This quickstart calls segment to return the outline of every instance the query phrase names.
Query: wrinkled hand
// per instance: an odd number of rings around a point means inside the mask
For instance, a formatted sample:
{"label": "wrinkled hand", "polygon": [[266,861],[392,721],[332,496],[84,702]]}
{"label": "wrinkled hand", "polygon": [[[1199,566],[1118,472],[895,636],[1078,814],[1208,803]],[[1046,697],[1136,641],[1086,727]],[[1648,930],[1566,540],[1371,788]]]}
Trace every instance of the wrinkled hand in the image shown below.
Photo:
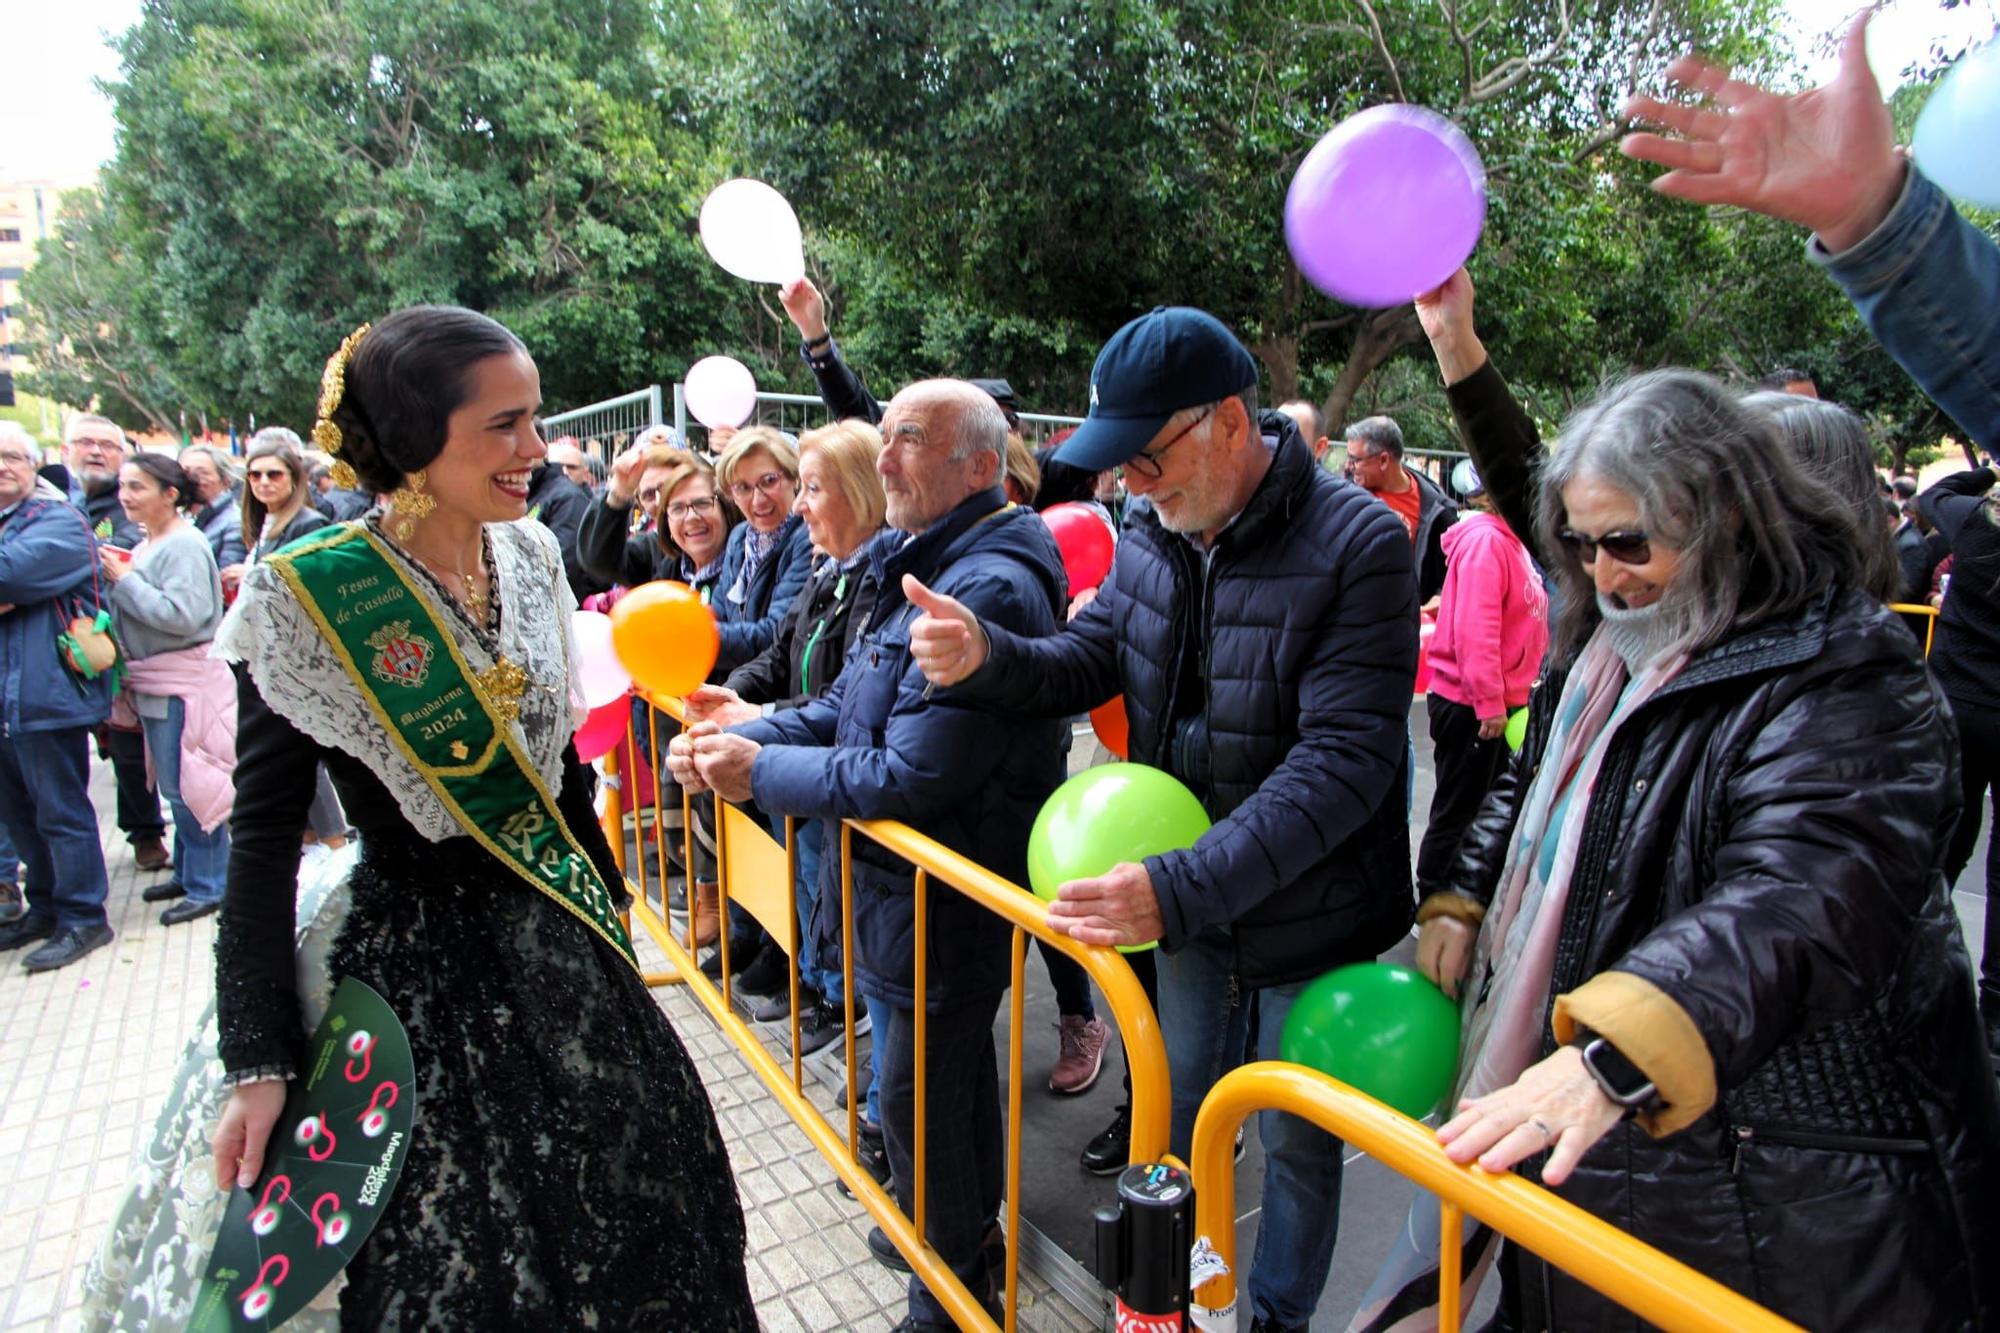
{"label": "wrinkled hand", "polygon": [[1064,883],[1047,909],[1050,925],[1083,943],[1099,945],[1140,945],[1162,939],[1165,930],[1158,899],[1143,863],[1118,863],[1103,876]]}
{"label": "wrinkled hand", "polygon": [[118,583],[131,572],[130,552],[107,546],[99,546],[97,551],[101,571],[104,577],[113,584]]}
{"label": "wrinkled hand", "polygon": [[725,800],[741,803],[751,800],[751,770],[761,746],[756,742],[735,734],[721,733],[699,737],[693,741],[694,761],[704,784]]}
{"label": "wrinkled hand", "polygon": [[249,1189],[262,1172],[271,1131],[283,1110],[289,1085],[279,1080],[247,1084],[233,1089],[220,1119],[212,1144],[218,1188],[226,1191],[234,1186]]}
{"label": "wrinkled hand", "polygon": [[828,333],[823,296],[810,279],[802,276],[782,285],[780,289],[780,302],[805,341],[814,341]]}
{"label": "wrinkled hand", "polygon": [[691,722],[711,721],[724,728],[757,719],[762,714],[758,706],[743,701],[737,692],[724,686],[704,685],[685,697],[687,719]]}
{"label": "wrinkled hand", "polygon": [[925,613],[910,625],[910,646],[913,658],[930,683],[948,687],[971,676],[984,664],[990,647],[986,636],[972,612],[956,600],[933,592],[912,575],[904,574],[902,584],[906,599]]}
{"label": "wrinkled hand", "polygon": [[1709,102],[1706,107],[1636,95],[1625,106],[1627,116],[1672,130],[1677,139],[1650,133],[1629,134],[1620,145],[1626,155],[1672,169],[1654,182],[1654,189],[1701,205],[1726,204],[1762,212],[1813,229],[1827,248],[1838,253],[1863,239],[1887,215],[1901,188],[1905,166],[1894,150],[1892,121],[1866,57],[1867,11],[1862,12],[1844,39],[1838,74],[1824,87],[1783,97],[1729,77],[1727,70],[1694,56],[1682,57],[1667,68],[1668,77]]}
{"label": "wrinkled hand", "polygon": [[613,460],[610,469],[605,496],[607,502],[616,507],[630,507],[634,502],[651,447],[646,444],[635,444],[619,453]]}
{"label": "wrinkled hand", "polygon": [[1494,717],[1479,719],[1478,737],[1482,741],[1491,741],[1504,735],[1508,720],[1506,714]]}
{"label": "wrinkled hand", "polygon": [[1098,586],[1091,586],[1081,589],[1069,603],[1066,612],[1066,620],[1073,620],[1089,605],[1096,599],[1099,591]]}
{"label": "wrinkled hand", "polygon": [[701,738],[719,733],[720,726],[713,722],[700,722],[681,734],[674,736],[669,743],[666,760],[669,774],[681,785],[697,795],[710,789],[701,776],[695,760],[695,742]]}
{"label": "wrinkled hand", "polygon": [[1579,1049],[1567,1046],[1525,1071],[1516,1083],[1480,1098],[1461,1101],[1459,1114],[1436,1132],[1450,1159],[1464,1165],[1476,1159],[1483,1170],[1500,1173],[1547,1147],[1554,1150],[1542,1173],[1543,1182],[1552,1187],[1562,1185],[1583,1155],[1624,1117],[1624,1109],[1609,1099],[1584,1067]]}
{"label": "wrinkled hand", "polygon": [[1418,970],[1449,998],[1457,1000],[1473,958],[1478,931],[1466,922],[1449,916],[1436,916],[1424,922],[1420,928],[1415,962]]}

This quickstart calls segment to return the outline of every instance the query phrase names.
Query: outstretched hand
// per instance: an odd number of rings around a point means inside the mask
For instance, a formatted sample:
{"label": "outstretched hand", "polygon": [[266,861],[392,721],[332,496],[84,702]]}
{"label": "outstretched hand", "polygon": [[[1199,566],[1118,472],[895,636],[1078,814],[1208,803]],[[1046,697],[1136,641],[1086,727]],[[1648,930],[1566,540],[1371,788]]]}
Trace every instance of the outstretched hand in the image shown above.
{"label": "outstretched hand", "polygon": [[1460,267],[1438,287],[1415,298],[1414,307],[1422,327],[1439,362],[1444,381],[1447,386],[1460,382],[1485,364],[1488,355],[1476,334],[1474,323],[1474,286],[1465,268]]}
{"label": "outstretched hand", "polygon": [[933,592],[913,575],[905,574],[901,583],[907,600],[923,612],[910,626],[910,646],[913,659],[931,684],[948,687],[969,677],[984,665],[990,647],[987,638],[973,613],[954,598]]}
{"label": "outstretched hand", "polygon": [[652,447],[648,443],[633,444],[618,454],[611,463],[605,498],[612,506],[629,507],[634,501]]}
{"label": "outstretched hand", "polygon": [[802,276],[782,285],[779,292],[781,303],[803,339],[809,342],[817,340],[828,332],[823,295],[809,279]]}
{"label": "outstretched hand", "polygon": [[1690,55],[1668,66],[1668,77],[1707,101],[1705,105],[1635,95],[1624,108],[1630,117],[1669,129],[1676,137],[1644,132],[1627,135],[1620,145],[1625,155],[1671,168],[1653,184],[1661,192],[1704,205],[1725,204],[1757,211],[1811,228],[1830,251],[1843,251],[1866,237],[1885,218],[1901,189],[1905,167],[1894,148],[1891,118],[1866,56],[1867,11],[1854,22],[1843,43],[1838,74],[1822,88],[1783,97],[1730,77],[1726,69]]}

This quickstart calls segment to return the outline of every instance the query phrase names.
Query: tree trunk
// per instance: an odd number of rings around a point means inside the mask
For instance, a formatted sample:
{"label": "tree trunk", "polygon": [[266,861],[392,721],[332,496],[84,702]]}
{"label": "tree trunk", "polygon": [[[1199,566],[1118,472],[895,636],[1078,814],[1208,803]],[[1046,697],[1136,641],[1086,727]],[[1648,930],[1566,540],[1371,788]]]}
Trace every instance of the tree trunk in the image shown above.
{"label": "tree trunk", "polygon": [[1369,377],[1403,347],[1413,344],[1421,335],[1421,327],[1411,304],[1377,312],[1361,322],[1348,358],[1322,407],[1326,431],[1330,439],[1338,439],[1348,422],[1348,415],[1359,390]]}
{"label": "tree trunk", "polygon": [[1249,349],[1263,365],[1269,375],[1271,390],[1268,407],[1298,398],[1298,370],[1300,338],[1294,334],[1266,338],[1251,345]]}

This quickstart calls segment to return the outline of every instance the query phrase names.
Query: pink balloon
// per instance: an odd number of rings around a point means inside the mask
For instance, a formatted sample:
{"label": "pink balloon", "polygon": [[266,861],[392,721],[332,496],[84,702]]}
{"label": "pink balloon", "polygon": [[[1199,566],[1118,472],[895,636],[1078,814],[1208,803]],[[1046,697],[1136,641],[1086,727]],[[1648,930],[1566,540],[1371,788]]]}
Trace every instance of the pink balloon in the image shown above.
{"label": "pink balloon", "polygon": [[618,658],[613,647],[610,617],[595,610],[578,610],[573,619],[573,634],[577,655],[577,676],[585,705],[593,710],[614,699],[628,694],[632,684],[630,675]]}
{"label": "pink balloon", "polygon": [[587,763],[599,758],[613,749],[626,736],[626,727],[631,711],[630,697],[628,693],[593,709],[575,733],[574,739],[580,761]]}
{"label": "pink balloon", "polygon": [[1346,304],[1378,308],[1398,305],[1438,286],[1464,263],[1478,241],[1485,213],[1485,172],[1473,144],[1449,120],[1427,109],[1404,103],[1372,107],[1348,118],[1321,139],[1302,162],[1288,191],[1284,212],[1286,240],[1302,275],[1323,291]]}
{"label": "pink balloon", "polygon": [[1051,530],[1061,553],[1068,582],[1068,596],[1073,599],[1083,589],[1097,587],[1110,572],[1115,550],[1115,537],[1106,522],[1090,506],[1073,502],[1051,506],[1040,514]]}
{"label": "pink balloon", "polygon": [[698,361],[688,370],[684,386],[684,398],[688,411],[706,427],[739,426],[749,419],[756,407],[756,385],[751,371],[741,363],[727,356],[709,356]]}

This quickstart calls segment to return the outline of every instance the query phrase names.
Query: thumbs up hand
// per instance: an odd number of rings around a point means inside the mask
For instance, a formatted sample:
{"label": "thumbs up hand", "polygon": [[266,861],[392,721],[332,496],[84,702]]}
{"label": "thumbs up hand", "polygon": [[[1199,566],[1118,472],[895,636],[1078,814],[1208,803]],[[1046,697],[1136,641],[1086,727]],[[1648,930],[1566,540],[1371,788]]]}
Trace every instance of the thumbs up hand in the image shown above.
{"label": "thumbs up hand", "polygon": [[988,639],[973,613],[953,598],[933,592],[912,575],[905,574],[901,583],[908,602],[925,612],[910,625],[910,649],[917,665],[932,685],[951,686],[974,674],[985,663],[989,650]]}

